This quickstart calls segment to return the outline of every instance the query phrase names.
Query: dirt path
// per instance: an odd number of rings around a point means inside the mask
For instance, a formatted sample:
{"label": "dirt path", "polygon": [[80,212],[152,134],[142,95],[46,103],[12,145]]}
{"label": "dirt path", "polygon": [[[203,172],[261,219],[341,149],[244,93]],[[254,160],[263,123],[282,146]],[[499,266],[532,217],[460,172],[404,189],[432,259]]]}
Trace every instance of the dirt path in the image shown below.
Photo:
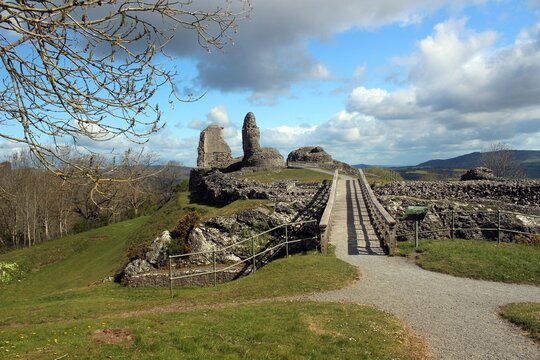
{"label": "dirt path", "polygon": [[[361,268],[363,277],[350,287],[335,291],[308,296],[304,299],[324,301],[341,301],[370,304],[389,311],[399,316],[411,325],[414,330],[428,339],[436,359],[540,359],[540,346],[521,334],[520,330],[499,317],[497,313],[500,306],[512,302],[534,301],[540,303],[540,287],[489,282],[462,278],[426,271],[402,258],[371,255],[365,255],[353,249],[357,239],[350,239],[350,234],[354,234],[347,222],[347,206],[338,206],[333,218],[331,241],[336,247],[336,257]],[[346,199],[347,187],[343,181],[338,187],[338,199]]]}

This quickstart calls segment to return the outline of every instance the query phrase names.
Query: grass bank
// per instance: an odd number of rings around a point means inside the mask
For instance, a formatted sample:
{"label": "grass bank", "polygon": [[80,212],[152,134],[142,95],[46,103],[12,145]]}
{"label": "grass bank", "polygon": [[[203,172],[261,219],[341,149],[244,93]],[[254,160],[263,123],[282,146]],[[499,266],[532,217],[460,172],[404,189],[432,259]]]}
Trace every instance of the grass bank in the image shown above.
{"label": "grass bank", "polygon": [[406,242],[398,243],[398,253],[404,256],[413,256],[416,263],[424,269],[464,277],[511,283],[540,285],[540,247],[523,244],[498,243],[482,240],[421,240],[418,252],[415,253],[412,242]]}
{"label": "grass bank", "polygon": [[530,337],[540,344],[540,303],[511,303],[500,308],[500,315],[504,318],[521,327],[526,333]]}

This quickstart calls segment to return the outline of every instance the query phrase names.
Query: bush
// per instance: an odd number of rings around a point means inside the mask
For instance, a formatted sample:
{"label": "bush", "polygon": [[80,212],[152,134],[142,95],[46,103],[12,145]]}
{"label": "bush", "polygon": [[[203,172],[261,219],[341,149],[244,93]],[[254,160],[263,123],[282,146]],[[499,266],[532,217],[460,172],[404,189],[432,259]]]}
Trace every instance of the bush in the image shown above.
{"label": "bush", "polygon": [[182,216],[173,230],[170,232],[172,240],[171,244],[168,250],[170,254],[182,254],[186,253],[191,252],[191,247],[187,242],[189,234],[194,227],[198,225],[201,219],[201,215],[195,211],[190,211]]}
{"label": "bush", "polygon": [[127,256],[130,262],[137,259],[144,259],[147,252],[150,251],[150,244],[146,242],[141,242],[132,245],[128,248],[127,252]]}

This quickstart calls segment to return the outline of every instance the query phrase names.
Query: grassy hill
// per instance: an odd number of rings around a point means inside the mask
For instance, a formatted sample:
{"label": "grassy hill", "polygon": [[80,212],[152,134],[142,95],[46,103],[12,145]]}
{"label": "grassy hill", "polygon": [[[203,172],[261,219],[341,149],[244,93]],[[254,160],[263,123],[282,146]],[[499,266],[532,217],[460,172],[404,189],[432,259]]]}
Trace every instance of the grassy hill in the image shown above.
{"label": "grassy hill", "polygon": [[358,277],[358,269],[329,255],[309,253],[276,260],[249,276],[217,287],[175,289],[175,299],[168,299],[168,289],[147,289],[126,288],[114,283],[102,283],[102,279],[112,275],[125,263],[127,249],[132,245],[153,237],[164,229],[172,227],[183,212],[194,209],[210,214],[233,212],[255,204],[248,202],[240,202],[221,207],[190,203],[188,193],[181,193],[153,215],[139,218],[63,238],[33,247],[0,254],[0,263],[17,263],[24,272],[13,282],[0,284],[0,358],[49,359],[77,358],[84,359],[109,358],[184,358],[195,359],[224,358],[233,359],[283,357],[320,359],[336,356],[343,358],[379,358],[421,359],[427,357],[427,345],[392,315],[373,308],[354,304],[320,303],[278,300],[288,296],[335,289],[348,285]]}

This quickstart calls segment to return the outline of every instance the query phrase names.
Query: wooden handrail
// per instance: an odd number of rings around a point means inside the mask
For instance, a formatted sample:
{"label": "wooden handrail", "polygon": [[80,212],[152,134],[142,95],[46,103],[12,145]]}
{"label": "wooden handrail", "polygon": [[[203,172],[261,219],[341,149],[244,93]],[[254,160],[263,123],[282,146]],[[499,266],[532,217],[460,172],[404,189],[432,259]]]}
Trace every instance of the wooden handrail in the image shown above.
{"label": "wooden handrail", "polygon": [[331,186],[330,187],[328,200],[324,211],[319,224],[319,231],[321,239],[321,252],[327,254],[328,243],[331,223],[331,217],[336,197],[337,188],[337,184],[339,176],[339,171],[335,170]]}
{"label": "wooden handrail", "polygon": [[372,190],[362,170],[358,168],[359,176],[358,180],[367,206],[368,212],[372,220],[372,224],[379,237],[388,251],[389,255],[394,255],[396,248],[396,221],[379,202]]}

